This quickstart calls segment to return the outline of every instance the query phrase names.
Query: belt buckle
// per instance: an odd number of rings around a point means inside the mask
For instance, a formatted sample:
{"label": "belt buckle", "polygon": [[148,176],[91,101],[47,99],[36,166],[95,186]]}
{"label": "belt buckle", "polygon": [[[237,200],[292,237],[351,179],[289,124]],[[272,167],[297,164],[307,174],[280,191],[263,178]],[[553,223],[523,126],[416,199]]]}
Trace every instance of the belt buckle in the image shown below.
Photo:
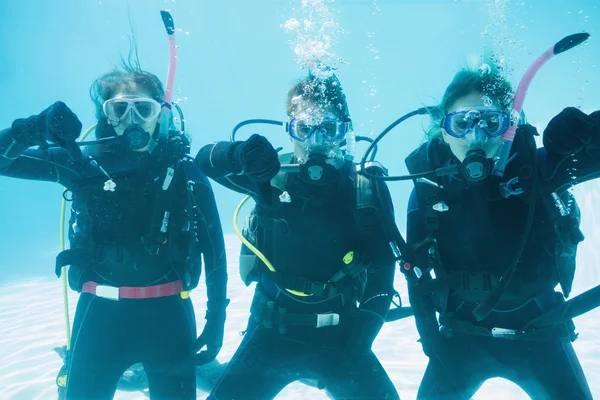
{"label": "belt buckle", "polygon": [[112,300],[117,301],[120,299],[119,292],[119,288],[106,285],[99,285],[96,287],[96,291],[95,293],[97,297],[100,297]]}
{"label": "belt buckle", "polygon": [[339,314],[335,313],[330,313],[326,314],[317,314],[317,318],[316,327],[317,328],[328,326],[335,326],[339,324]]}
{"label": "belt buckle", "polygon": [[491,333],[493,337],[498,338],[510,338],[515,336],[517,332],[515,330],[502,328],[495,327],[491,329]]}

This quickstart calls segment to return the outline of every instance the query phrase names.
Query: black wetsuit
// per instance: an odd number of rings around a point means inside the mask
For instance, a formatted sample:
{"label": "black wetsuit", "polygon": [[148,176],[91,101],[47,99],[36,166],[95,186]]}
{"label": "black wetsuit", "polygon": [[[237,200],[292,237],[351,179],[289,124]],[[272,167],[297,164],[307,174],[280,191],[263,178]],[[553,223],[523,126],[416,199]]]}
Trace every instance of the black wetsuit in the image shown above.
{"label": "black wetsuit", "polygon": [[[443,189],[441,197],[429,201],[419,198],[419,189],[413,190],[408,205],[407,240],[410,246],[425,242],[414,254],[413,265],[406,267],[410,298],[424,350],[429,357],[429,364],[419,389],[418,399],[470,399],[487,379],[500,377],[513,381],[534,399],[592,399],[591,393],[570,341],[574,340],[572,320],[556,325],[556,331],[547,331],[541,336],[518,339],[514,332],[522,331],[533,318],[564,300],[563,295],[553,290],[559,282],[565,291],[570,291],[570,282],[558,273],[555,253],[559,239],[551,221],[549,210],[538,197],[533,214],[531,229],[514,275],[499,302],[485,319],[478,321],[473,314],[474,308],[488,297],[516,253],[524,232],[531,203],[532,179],[523,179],[528,174],[532,176],[534,159],[538,162],[537,188],[542,197],[556,190],[569,208],[569,194],[565,190],[569,185],[596,177],[600,173],[599,153],[597,149],[589,148],[577,156],[564,158],[547,152],[545,148],[536,149],[533,140],[518,132],[513,149],[516,158],[509,163],[504,180],[520,175],[525,183],[525,195],[514,195],[505,199],[499,196],[498,183],[489,178],[484,184],[469,185],[457,177],[436,178]],[[412,174],[458,162],[445,144],[435,141],[416,150],[406,161]],[[574,272],[575,253],[574,246],[583,238],[577,229],[564,231],[562,240],[571,241],[571,253],[567,254]],[[442,199],[449,209],[444,211],[438,204],[437,228],[427,220],[425,209]],[[436,281],[444,284],[439,286],[431,285],[430,267],[434,268]],[[437,243],[426,241],[427,236],[434,236]],[[440,314],[441,331],[436,319],[436,311]],[[495,330],[496,338],[491,333],[494,328],[504,328],[510,331]],[[571,176],[573,166],[577,167],[576,177]],[[501,336],[503,332],[514,338],[508,339]]]}
{"label": "black wetsuit", "polygon": [[[171,214],[165,243],[155,256],[145,250],[140,239],[151,230],[155,215],[156,196],[158,189],[156,178],[166,165],[157,157],[116,148],[95,148],[93,155],[116,183],[115,191],[105,190],[106,177],[97,169],[73,162],[62,148],[51,148],[47,150],[29,149],[13,140],[11,129],[0,131],[0,149],[4,149],[4,157],[0,157],[0,174],[15,178],[56,182],[66,187],[65,197],[73,200],[69,232],[71,249],[86,249],[89,258],[69,260],[69,283],[71,288],[80,292],[85,282],[94,282],[100,285],[137,287],[158,285],[181,280],[185,291],[197,286],[204,257],[209,301],[217,302],[225,300],[227,276],[223,234],[215,201],[210,183],[190,158],[181,159],[172,182],[174,192],[167,200]],[[120,377],[127,368],[136,363],[143,363],[149,382],[150,396],[154,399],[196,399],[196,374],[193,345],[197,337],[194,311],[190,298],[178,294],[162,297],[112,300],[84,292],[80,295],[74,320],[71,348],[68,358],[68,373],[66,397],[70,399],[112,399]],[[173,266],[182,257],[190,257],[186,266]],[[14,143],[21,147],[17,152]]]}
{"label": "black wetsuit", "polygon": [[[245,175],[233,175],[228,160],[230,143],[218,142],[214,151],[213,146],[205,146],[195,159],[206,175],[232,190],[249,195],[257,202],[254,215],[256,224],[251,223],[257,246],[279,273],[286,277],[289,287],[306,278],[314,282],[325,282],[341,268],[344,255],[351,250],[362,255],[369,266],[361,275],[368,282],[357,292],[353,280],[348,276],[339,282],[340,294],[333,296],[322,295],[300,296],[292,294],[275,284],[267,275],[265,266],[261,263],[257,266],[259,273],[248,326],[243,340],[211,395],[210,399],[272,399],[291,382],[305,379],[315,381],[335,399],[398,399],[398,394],[385,371],[372,351],[368,350],[349,358],[349,338],[358,327],[353,325],[358,309],[374,313],[384,319],[390,306],[393,290],[394,260],[381,226],[377,226],[373,235],[360,234],[354,217],[356,192],[353,181],[350,177],[350,164],[346,165],[346,177],[322,187],[301,181],[295,173],[288,173],[284,185],[291,202],[279,201],[282,190],[267,184],[257,184]],[[287,314],[306,315],[309,321],[318,314],[326,315],[339,314],[339,325],[321,326],[277,326],[277,309]],[[384,210],[385,217],[393,218],[392,210]]]}

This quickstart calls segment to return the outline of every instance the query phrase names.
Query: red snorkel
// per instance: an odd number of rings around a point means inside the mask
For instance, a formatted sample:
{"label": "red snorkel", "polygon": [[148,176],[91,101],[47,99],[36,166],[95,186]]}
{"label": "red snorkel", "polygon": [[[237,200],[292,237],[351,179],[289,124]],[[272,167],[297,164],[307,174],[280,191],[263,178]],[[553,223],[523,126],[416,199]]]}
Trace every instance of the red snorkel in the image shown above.
{"label": "red snorkel", "polygon": [[585,41],[589,38],[590,34],[586,33],[579,33],[565,37],[547,50],[535,60],[533,64],[528,68],[519,83],[514,97],[511,114],[513,121],[510,127],[503,135],[503,141],[499,151],[499,158],[493,169],[492,174],[501,177],[504,175],[505,170],[509,157],[517,127],[517,122],[522,110],[525,98],[530,84],[537,72],[545,63],[556,55],[560,54],[577,46]]}

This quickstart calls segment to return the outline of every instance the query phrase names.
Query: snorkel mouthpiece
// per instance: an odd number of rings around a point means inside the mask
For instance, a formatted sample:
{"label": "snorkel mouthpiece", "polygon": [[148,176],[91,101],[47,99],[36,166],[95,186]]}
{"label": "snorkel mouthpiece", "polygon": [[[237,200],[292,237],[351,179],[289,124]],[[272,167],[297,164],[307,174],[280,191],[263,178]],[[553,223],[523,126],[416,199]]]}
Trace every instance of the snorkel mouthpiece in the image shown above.
{"label": "snorkel mouthpiece", "polygon": [[501,177],[503,177],[509,157],[517,127],[517,122],[521,113],[526,94],[532,80],[541,67],[549,60],[556,55],[573,48],[586,41],[591,35],[587,33],[578,33],[566,37],[555,44],[538,57],[534,62],[527,70],[520,81],[514,97],[511,115],[512,123],[507,131],[503,136],[503,140],[499,152],[499,157],[491,174]]}

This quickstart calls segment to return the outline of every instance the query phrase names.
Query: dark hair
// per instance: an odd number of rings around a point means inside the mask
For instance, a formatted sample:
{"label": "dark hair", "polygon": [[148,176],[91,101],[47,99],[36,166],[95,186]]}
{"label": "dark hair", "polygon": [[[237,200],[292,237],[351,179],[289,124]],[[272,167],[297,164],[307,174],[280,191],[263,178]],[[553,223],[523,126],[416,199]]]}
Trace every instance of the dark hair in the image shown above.
{"label": "dark hair", "polygon": [[295,113],[300,102],[307,102],[318,106],[321,112],[325,112],[329,108],[342,120],[348,122],[350,118],[345,94],[337,77],[333,75],[324,79],[310,74],[308,76],[295,83],[293,87],[288,91],[287,98],[287,114],[291,116]]}
{"label": "dark hair", "polygon": [[90,95],[95,105],[98,124],[96,131],[96,137],[102,137],[106,136],[103,132],[105,128],[110,128],[103,110],[103,105],[105,101],[111,98],[119,91],[126,89],[138,90],[147,92],[155,101],[162,102],[164,99],[164,88],[159,78],[155,75],[142,70],[139,66],[131,63],[127,63],[122,60],[120,68],[106,74],[95,80],[90,89]]}
{"label": "dark hair", "polygon": [[449,109],[460,99],[470,94],[477,93],[487,96],[497,104],[502,109],[507,111],[511,105],[514,93],[511,85],[498,68],[491,64],[486,64],[489,68],[488,70],[481,68],[476,70],[472,69],[464,69],[456,73],[451,83],[446,89],[441,102],[436,108],[436,113],[430,113],[432,124],[426,134],[429,140],[441,137],[441,121],[444,116],[448,114]]}

